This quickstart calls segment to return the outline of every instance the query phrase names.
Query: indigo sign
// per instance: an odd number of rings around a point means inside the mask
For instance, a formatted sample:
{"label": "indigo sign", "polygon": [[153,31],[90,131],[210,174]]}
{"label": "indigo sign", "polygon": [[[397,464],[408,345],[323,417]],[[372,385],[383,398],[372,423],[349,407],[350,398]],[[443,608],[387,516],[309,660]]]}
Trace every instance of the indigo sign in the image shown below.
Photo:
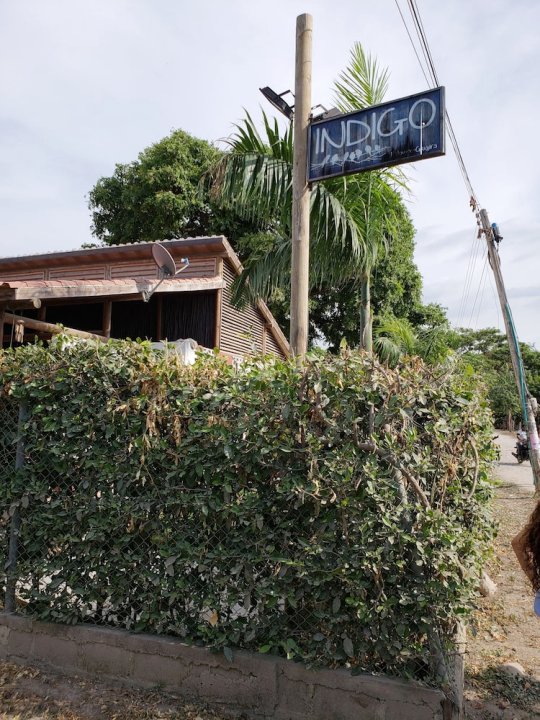
{"label": "indigo sign", "polygon": [[444,144],[444,87],[436,89],[358,111],[312,123],[309,128],[308,182],[444,155],[445,151]]}

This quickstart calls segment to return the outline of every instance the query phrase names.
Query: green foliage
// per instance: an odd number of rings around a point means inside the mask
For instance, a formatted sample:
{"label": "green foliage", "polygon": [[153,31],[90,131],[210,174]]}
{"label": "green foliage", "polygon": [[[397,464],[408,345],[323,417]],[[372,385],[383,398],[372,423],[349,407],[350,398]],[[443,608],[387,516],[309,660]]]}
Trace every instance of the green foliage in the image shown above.
{"label": "green foliage", "polygon": [[[403,355],[417,355],[430,364],[439,364],[444,362],[452,352],[449,343],[449,337],[451,333],[450,327],[441,308],[428,306],[416,310],[417,316],[424,315],[429,321],[415,326],[406,318],[397,318],[392,315],[384,315],[378,319],[375,331],[375,345],[379,359],[392,365],[397,364]],[[439,322],[442,316],[444,321]]]}
{"label": "green foliage", "polygon": [[245,225],[231,212],[220,211],[216,217],[216,210],[205,193],[201,192],[200,183],[203,176],[219,159],[221,153],[208,142],[196,138],[181,130],[175,130],[167,137],[143,150],[136,161],[128,164],[117,164],[113,176],[100,178],[89,194],[89,206],[92,211],[93,235],[108,244],[121,244],[144,240],[149,241],[212,234],[225,234],[235,237],[245,229]]}
{"label": "green foliage", "polygon": [[388,70],[379,68],[375,59],[365,53],[361,43],[355,42],[351,50],[349,65],[340,75],[339,79],[335,84],[336,93],[335,98],[336,103],[341,111],[345,112],[378,104],[382,102],[387,91],[390,77]]}
{"label": "green foliage", "polygon": [[361,354],[344,351],[338,356],[313,353],[301,368],[293,361],[257,359],[236,372],[218,357],[201,357],[193,368],[181,366],[176,358],[152,351],[146,344],[111,342],[106,345],[62,340],[52,347],[28,346],[0,354],[3,402],[26,402],[30,415],[25,427],[27,463],[19,473],[5,465],[0,468],[0,529],[5,547],[11,514],[17,507],[22,517],[18,593],[29,601],[27,612],[47,621],[107,623],[139,631],[167,633],[217,648],[243,647],[323,664],[428,678],[431,674],[430,641],[435,633],[447,643],[457,620],[469,613],[480,570],[492,541],[490,463],[494,457],[489,412],[469,378],[450,369],[439,375],[416,358],[392,370]]}
{"label": "green foliage", "polygon": [[[454,331],[448,337],[449,344],[462,358],[464,363],[480,376],[486,384],[490,404],[497,427],[506,427],[509,417],[516,423],[521,422],[521,405],[512,366],[506,335],[494,328],[475,330],[461,328]],[[520,343],[528,388],[533,396],[540,400],[540,352],[528,344]]]}
{"label": "green foliage", "polygon": [[[412,225],[398,191],[405,186],[403,174],[395,170],[384,170],[321,181],[313,185],[310,198],[310,243],[311,339],[323,338],[335,349],[343,338],[355,344],[361,342],[367,325],[369,335],[371,324],[369,277],[377,263],[381,260],[381,287],[376,300],[395,309],[411,289],[410,299],[420,296],[420,278],[412,259]],[[252,248],[244,246],[245,271],[235,286],[235,301],[242,304],[250,293],[265,299],[278,318],[286,320],[289,298],[291,251],[293,139],[290,126],[282,133],[276,120],[272,121],[263,113],[263,133],[259,132],[249,113],[230,140],[230,151],[223,156],[212,175],[212,197],[225,208],[233,208],[251,222],[257,219],[265,223],[267,236],[273,236],[273,242],[264,244],[264,250],[256,237]],[[349,64],[336,84],[337,103],[342,111],[362,108],[381,101],[387,84],[387,72],[379,69],[375,61],[365,54],[360,44],[353,45]],[[394,252],[403,262],[383,264],[382,259],[395,239],[402,252]],[[336,326],[342,334],[337,338]]]}

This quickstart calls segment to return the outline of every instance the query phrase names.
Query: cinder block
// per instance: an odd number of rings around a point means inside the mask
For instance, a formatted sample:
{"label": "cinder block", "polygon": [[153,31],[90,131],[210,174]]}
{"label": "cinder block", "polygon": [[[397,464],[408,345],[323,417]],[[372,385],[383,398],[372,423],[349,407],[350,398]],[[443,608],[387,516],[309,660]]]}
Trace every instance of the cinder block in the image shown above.
{"label": "cinder block", "polygon": [[15,629],[11,628],[9,631],[7,646],[7,657],[17,657],[31,659],[33,655],[34,636],[31,631]]}
{"label": "cinder block", "polygon": [[0,625],[11,628],[22,630],[31,631],[33,626],[33,622],[31,618],[16,614],[12,613],[0,612]]}
{"label": "cinder block", "polygon": [[175,658],[166,657],[156,654],[149,655],[140,653],[133,653],[132,676],[133,680],[141,680],[145,685],[152,684],[160,685],[172,690],[180,691],[186,677],[191,671],[191,666]]}
{"label": "cinder block", "polygon": [[69,671],[79,669],[78,649],[77,645],[73,640],[64,638],[57,636],[50,636],[43,633],[39,633],[34,636],[34,640],[31,657],[27,658],[30,660],[34,659],[51,666]]}
{"label": "cinder block", "polygon": [[6,660],[8,653],[8,642],[10,631],[11,630],[7,627],[0,626],[0,659]]}
{"label": "cinder block", "polygon": [[68,631],[69,637],[74,639],[79,644],[87,643],[100,644],[104,644],[113,647],[125,647],[128,645],[130,634],[122,630],[111,628],[106,628],[90,624],[79,624],[77,625],[69,626]]}
{"label": "cinder block", "polygon": [[442,709],[441,702],[444,697],[442,692],[415,684],[390,678],[375,677],[368,674],[353,676],[348,671],[310,670],[299,664],[288,663],[280,666],[278,674],[278,694],[279,702],[275,714],[276,720],[300,720],[306,716],[312,720],[352,720],[360,717],[364,720],[442,720]]}
{"label": "cinder block", "polygon": [[121,648],[112,646],[102,643],[90,643],[86,642],[79,644],[79,667],[84,671],[96,674],[101,674],[120,679],[130,679],[133,669],[133,653]]}
{"label": "cinder block", "polygon": [[214,667],[196,666],[183,682],[181,688],[181,693],[209,702],[227,706],[246,712],[251,718],[256,714],[274,718],[273,712],[277,701],[277,692],[275,673],[271,672],[258,673],[254,668],[252,672],[245,672],[239,669],[233,662],[226,667]]}

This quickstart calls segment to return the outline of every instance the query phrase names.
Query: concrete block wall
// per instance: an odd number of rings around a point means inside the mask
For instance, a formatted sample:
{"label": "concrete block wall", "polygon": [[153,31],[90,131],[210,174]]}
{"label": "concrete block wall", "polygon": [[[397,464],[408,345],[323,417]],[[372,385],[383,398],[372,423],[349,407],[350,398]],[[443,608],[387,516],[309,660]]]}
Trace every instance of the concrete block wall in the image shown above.
{"label": "concrete block wall", "polygon": [[235,650],[231,663],[224,656],[204,648],[189,646],[175,638],[140,634],[88,625],[72,626],[37,622],[22,616],[0,613],[0,659],[59,670],[65,673],[99,677],[146,688],[157,686],[191,700],[199,700],[236,714],[241,712],[254,720],[447,720],[445,697],[441,691],[424,687],[416,683],[389,678],[364,675],[353,676],[345,670],[309,670],[304,665],[275,657]]}

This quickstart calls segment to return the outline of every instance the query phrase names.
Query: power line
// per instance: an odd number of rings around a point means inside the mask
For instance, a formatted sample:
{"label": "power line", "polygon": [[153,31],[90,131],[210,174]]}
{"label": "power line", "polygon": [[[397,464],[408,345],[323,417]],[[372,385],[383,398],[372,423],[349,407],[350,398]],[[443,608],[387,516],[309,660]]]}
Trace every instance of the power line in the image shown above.
{"label": "power line", "polygon": [[469,326],[473,327],[472,326],[473,321],[474,313],[484,278],[485,273],[488,262],[488,256],[486,251],[486,254],[481,274],[476,293],[469,318]]}
{"label": "power line", "polygon": [[[399,0],[394,0],[423,75],[428,87],[436,87],[440,86],[439,78],[420,12],[416,0],[407,0],[413,24],[424,61],[423,63],[400,6]],[[476,215],[479,203],[467,170],[448,110],[445,110],[446,126],[446,131],[454,152],[468,195],[472,209]],[[458,312],[458,325],[464,320],[479,252],[482,243],[480,234],[471,247],[466,275]],[[480,288],[479,284],[473,308],[476,304]],[[481,285],[485,266],[480,282]],[[477,215],[477,222],[479,225],[479,219]]]}
{"label": "power line", "polygon": [[475,236],[470,250],[468,263],[458,312],[457,321],[458,327],[465,319],[465,314],[468,302],[473,279],[474,278],[476,265],[481,249],[483,245],[481,237],[475,229]]}
{"label": "power line", "polygon": [[395,0],[395,3],[402,20],[404,26],[419,64],[423,75],[427,85],[429,86],[430,82],[427,75],[413,40],[403,14],[400,6],[398,0]]}
{"label": "power line", "polygon": [[436,86],[440,85],[436,71],[433,59],[427,38],[421,18],[420,13],[415,0],[408,0],[408,3],[422,48],[424,56],[429,67],[434,82]]}
{"label": "power line", "polygon": [[[436,87],[440,85],[439,79],[425,30],[418,7],[415,0],[407,0],[413,23],[424,60],[427,67],[427,74],[415,44],[400,6],[399,0],[395,0],[400,16],[410,41],[411,45],[419,63],[422,73],[429,87]],[[447,133],[455,154],[469,197],[473,200],[476,206],[478,201],[471,182],[455,133],[448,110],[445,111]]]}

